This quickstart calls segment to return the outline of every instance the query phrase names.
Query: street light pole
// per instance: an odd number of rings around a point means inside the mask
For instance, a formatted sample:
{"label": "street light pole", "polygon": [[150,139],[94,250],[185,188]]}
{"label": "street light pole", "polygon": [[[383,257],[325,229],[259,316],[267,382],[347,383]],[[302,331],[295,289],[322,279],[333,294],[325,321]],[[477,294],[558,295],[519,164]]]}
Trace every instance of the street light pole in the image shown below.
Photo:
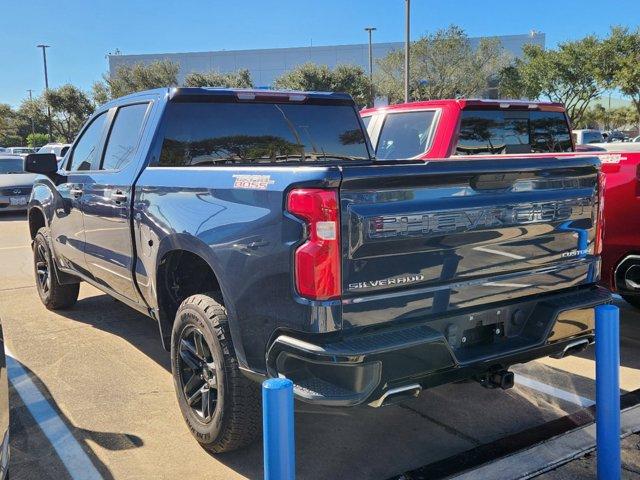
{"label": "street light pole", "polygon": [[[33,114],[31,117],[31,126],[32,134],[35,134],[35,128]],[[32,89],[28,89],[29,96],[29,100],[32,101]]]}
{"label": "street light pole", "polygon": [[[51,47],[48,45],[40,44],[36,46],[42,50],[44,68],[45,90],[45,94],[49,88],[48,79],[48,75],[46,53],[46,48]],[[51,128],[51,113],[49,105],[47,101],[47,126],[48,138],[50,142],[52,141]]]}
{"label": "street light pole", "polygon": [[404,74],[405,72],[404,81],[404,91],[405,103],[409,101],[409,90],[410,58],[410,0],[405,0],[406,13],[405,40],[405,57]]}
{"label": "street light pole", "polygon": [[372,46],[372,32],[377,29],[374,27],[366,27],[364,30],[368,32],[368,46],[369,68],[370,95],[370,106],[374,105],[373,80],[373,69]]}

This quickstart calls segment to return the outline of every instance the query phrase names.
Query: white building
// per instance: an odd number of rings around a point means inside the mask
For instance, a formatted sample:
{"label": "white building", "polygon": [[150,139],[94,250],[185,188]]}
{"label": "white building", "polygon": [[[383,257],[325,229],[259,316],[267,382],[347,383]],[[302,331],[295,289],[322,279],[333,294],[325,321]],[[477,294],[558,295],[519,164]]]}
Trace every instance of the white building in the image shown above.
{"label": "white building", "polygon": [[[223,73],[231,72],[241,69],[248,69],[256,86],[269,87],[278,76],[304,62],[311,62],[328,66],[332,68],[339,64],[357,64],[368,72],[368,43],[348,45],[316,46],[269,49],[241,50],[227,50],[203,52],[168,53],[129,55],[109,55],[109,69],[112,73],[119,65],[145,64],[164,59],[170,60],[180,65],[179,82],[190,72],[205,72],[213,70]],[[501,36],[497,37],[505,49],[516,57],[522,56],[522,49],[525,44],[535,44],[545,47],[545,34],[533,31],[528,34]],[[390,51],[404,48],[403,42],[391,42],[389,43],[374,43],[372,48],[375,68],[375,60],[383,57]],[[477,43],[481,38],[471,38],[472,45]]]}

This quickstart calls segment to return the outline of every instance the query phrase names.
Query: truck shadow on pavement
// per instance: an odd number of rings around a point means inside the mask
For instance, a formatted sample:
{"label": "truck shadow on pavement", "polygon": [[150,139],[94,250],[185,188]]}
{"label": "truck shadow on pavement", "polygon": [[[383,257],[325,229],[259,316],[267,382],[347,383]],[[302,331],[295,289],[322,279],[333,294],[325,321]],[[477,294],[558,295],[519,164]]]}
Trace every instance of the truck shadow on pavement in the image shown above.
{"label": "truck shadow on pavement", "polygon": [[[640,310],[632,306],[623,300],[618,299],[614,299],[614,304],[620,308],[620,366],[628,369],[637,370],[637,377],[638,379],[636,388],[640,388],[640,356],[638,353],[640,350]],[[595,370],[595,346],[591,347],[575,355],[578,358],[594,362],[593,367]],[[624,378],[621,378],[621,387],[624,391]]]}
{"label": "truck shadow on pavement", "polygon": [[100,293],[94,296],[81,298],[73,308],[55,312],[60,315],[77,322],[86,324],[121,338],[146,355],[169,372],[171,372],[170,353],[162,348],[158,325],[154,320],[140,313],[105,294]]}
{"label": "truck shadow on pavement", "polygon": [[[10,428],[11,442],[10,475],[13,480],[50,479],[59,479],[72,478],[53,446],[32,415],[15,388],[11,384],[10,389],[10,403],[11,407]],[[114,478],[109,469],[96,455],[89,444],[88,439],[106,450],[126,450],[138,448],[143,445],[143,440],[136,435],[113,432],[94,431],[75,426],[61,410],[45,384],[30,370],[25,366],[20,364],[35,385],[73,436],[76,441],[103,478],[108,480]]]}

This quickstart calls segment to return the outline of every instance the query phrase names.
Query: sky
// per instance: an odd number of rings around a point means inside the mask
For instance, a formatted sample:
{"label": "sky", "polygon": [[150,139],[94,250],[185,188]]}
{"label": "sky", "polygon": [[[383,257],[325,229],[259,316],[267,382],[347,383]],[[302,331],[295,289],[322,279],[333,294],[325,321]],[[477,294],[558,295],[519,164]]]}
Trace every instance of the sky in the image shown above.
{"label": "sky", "polygon": [[[35,45],[44,43],[52,46],[47,51],[50,88],[71,83],[87,91],[108,69],[106,54],[117,49],[126,54],[248,49],[359,43],[367,43],[365,26],[375,26],[374,42],[402,41],[404,37],[404,0],[263,0],[219,1],[109,0],[0,0],[0,102],[17,106],[28,94],[27,89],[33,89],[36,96],[44,89],[42,55]],[[598,1],[588,0],[470,1],[412,0],[411,39],[452,24],[459,25],[472,37],[529,33],[533,29],[546,33],[546,47],[552,47],[562,41],[579,38],[591,33],[606,35],[611,25],[624,25],[634,28],[640,25],[640,8],[637,0]]]}

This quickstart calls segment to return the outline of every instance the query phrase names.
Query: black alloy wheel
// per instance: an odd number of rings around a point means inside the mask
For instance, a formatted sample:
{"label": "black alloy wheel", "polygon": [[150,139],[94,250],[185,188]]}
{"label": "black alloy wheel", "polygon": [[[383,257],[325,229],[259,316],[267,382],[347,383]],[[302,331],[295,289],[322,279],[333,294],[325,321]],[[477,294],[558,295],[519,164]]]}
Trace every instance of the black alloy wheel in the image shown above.
{"label": "black alloy wheel", "polygon": [[51,242],[49,228],[43,227],[38,230],[33,241],[33,262],[37,290],[40,298],[45,307],[50,310],[55,310],[68,308],[75,304],[78,298],[79,290],[79,280],[69,283],[70,276],[65,277],[66,283],[60,283],[60,273],[57,269],[52,252],[50,248]]}
{"label": "black alloy wheel", "polygon": [[204,423],[210,422],[215,412],[218,398],[218,379],[217,370],[211,350],[202,332],[196,326],[187,326],[181,333],[179,344],[179,355],[178,364],[181,389],[187,404],[198,418]]}
{"label": "black alloy wheel", "polygon": [[260,384],[246,377],[240,370],[229,328],[229,322],[220,291],[191,295],[182,302],[176,313],[171,335],[171,367],[178,404],[184,419],[196,440],[210,453],[229,452],[248,445],[259,436],[261,424],[261,395]]}
{"label": "black alloy wheel", "polygon": [[36,274],[38,285],[42,293],[46,295],[51,289],[51,281],[49,260],[49,256],[47,253],[45,245],[39,242],[34,250]]}

